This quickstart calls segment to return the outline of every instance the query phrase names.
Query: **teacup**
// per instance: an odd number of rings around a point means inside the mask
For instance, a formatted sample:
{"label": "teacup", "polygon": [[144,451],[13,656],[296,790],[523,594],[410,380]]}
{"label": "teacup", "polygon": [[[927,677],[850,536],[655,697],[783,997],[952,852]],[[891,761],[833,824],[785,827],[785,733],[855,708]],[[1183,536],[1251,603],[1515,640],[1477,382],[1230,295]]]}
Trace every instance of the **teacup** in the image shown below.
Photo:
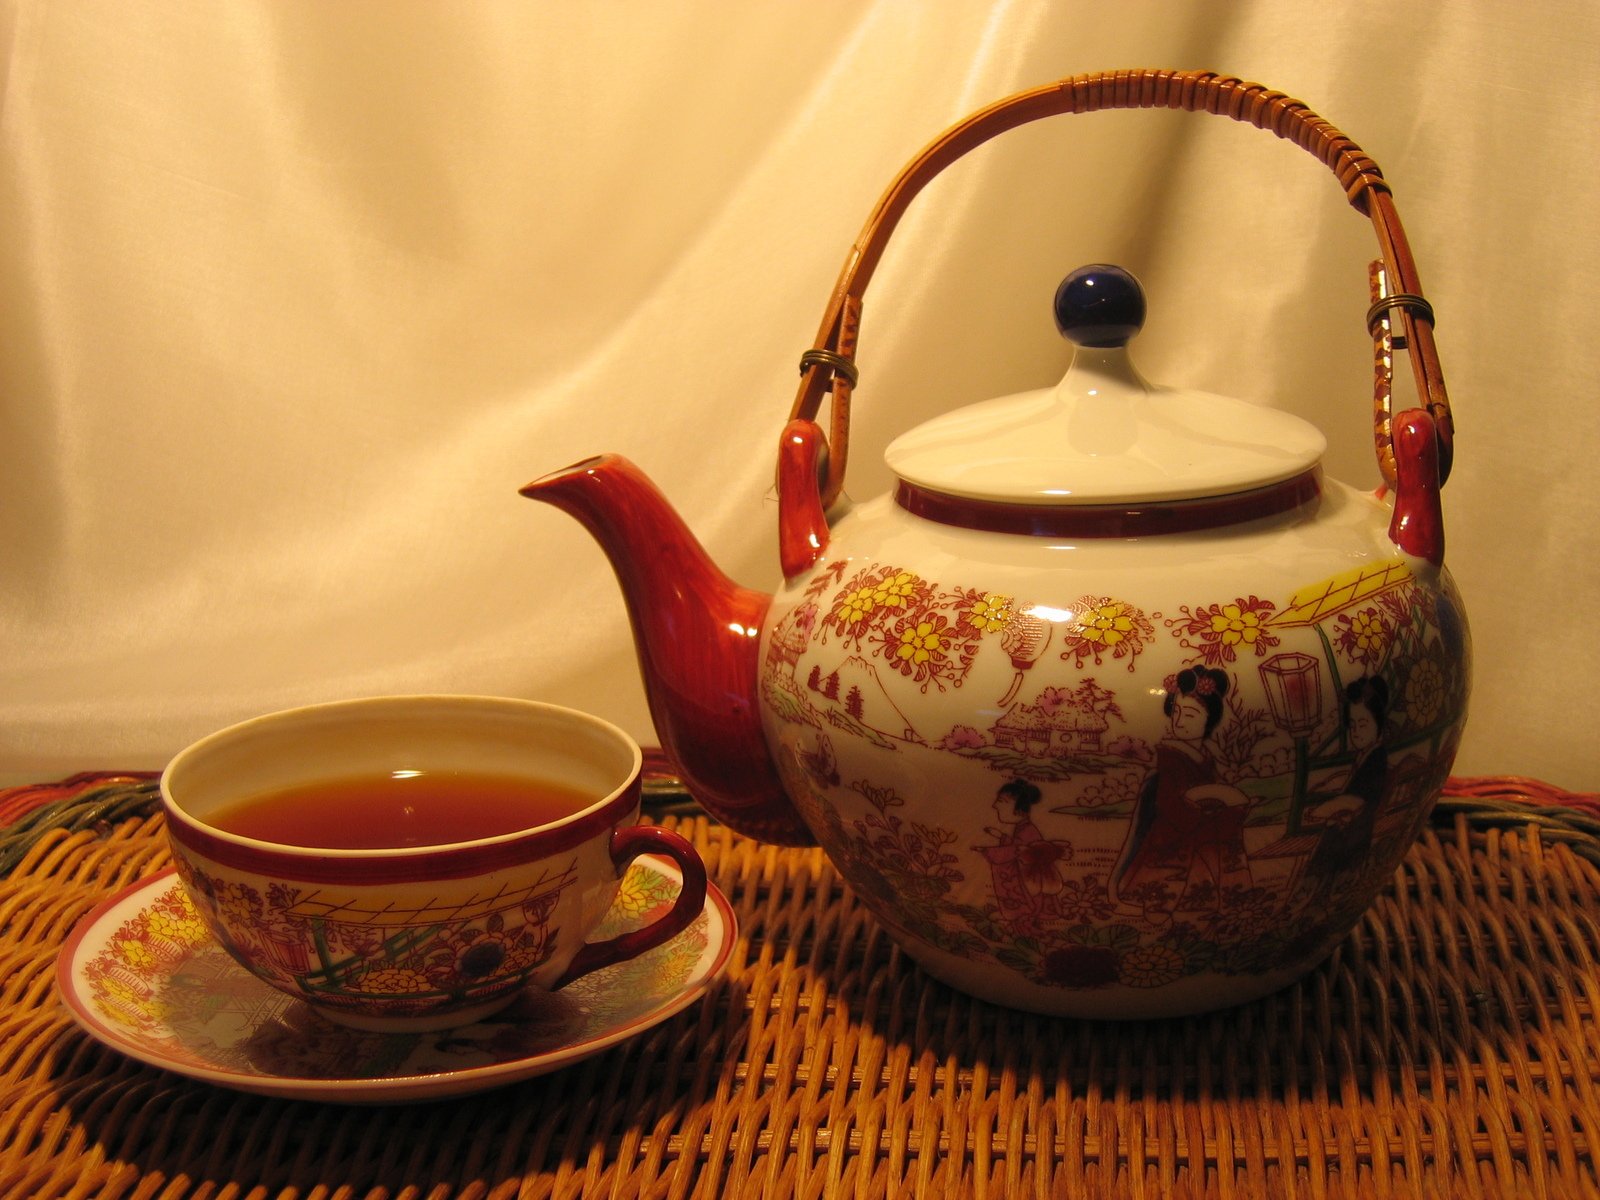
{"label": "teacup", "polygon": [[[209,735],[176,755],[161,777],[161,795],[178,873],[214,936],[247,970],[338,1022],[361,1029],[425,1031],[472,1023],[510,1003],[527,986],[555,990],[591,971],[636,956],[675,936],[702,911],[706,887],[704,864],[688,841],[667,830],[639,824],[642,750],[626,733],[599,719],[567,708],[519,699],[458,696],[401,696],[325,703],[255,718]],[[435,815],[441,789],[428,783],[467,776],[528,783],[529,796],[553,786],[576,794],[559,812],[515,809],[511,829],[485,834],[480,826],[452,834],[454,815],[434,822],[425,844],[354,848],[325,845],[315,804],[357,779],[406,780],[405,818]],[[585,941],[607,913],[630,861],[645,853],[669,856],[682,871],[682,890],[671,909],[640,929],[600,942]],[[271,813],[279,798],[312,788],[310,830],[285,839],[232,831],[249,809]],[[399,817],[352,817],[328,800],[326,828],[368,826],[398,842],[404,835]]]}

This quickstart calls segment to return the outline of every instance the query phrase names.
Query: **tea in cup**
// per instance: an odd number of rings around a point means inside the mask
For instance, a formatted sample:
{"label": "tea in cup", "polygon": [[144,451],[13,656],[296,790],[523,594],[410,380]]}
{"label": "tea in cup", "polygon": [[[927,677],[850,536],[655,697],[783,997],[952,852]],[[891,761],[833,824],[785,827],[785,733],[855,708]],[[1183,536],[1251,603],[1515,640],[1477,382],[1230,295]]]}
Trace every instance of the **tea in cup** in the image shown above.
{"label": "tea in cup", "polygon": [[[340,1023],[364,1029],[425,1032],[481,1020],[511,1002],[526,985],[552,990],[594,970],[635,956],[675,936],[701,913],[705,894],[704,864],[688,841],[665,829],[638,825],[642,753],[629,735],[598,718],[566,708],[520,699],[416,695],[332,702],[259,717],[211,734],[176,755],[161,777],[161,796],[179,876],[214,936],[251,973]],[[585,941],[606,915],[630,861],[647,852],[671,857],[682,871],[683,887],[671,910],[643,928],[601,942]]]}

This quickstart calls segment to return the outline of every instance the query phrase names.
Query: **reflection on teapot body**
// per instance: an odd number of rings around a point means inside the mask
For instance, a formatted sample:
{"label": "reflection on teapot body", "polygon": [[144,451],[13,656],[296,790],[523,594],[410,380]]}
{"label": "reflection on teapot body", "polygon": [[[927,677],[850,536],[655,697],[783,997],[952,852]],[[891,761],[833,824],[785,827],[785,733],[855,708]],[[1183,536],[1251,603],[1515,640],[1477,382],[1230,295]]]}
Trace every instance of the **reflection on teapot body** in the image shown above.
{"label": "reflection on teapot body", "polygon": [[[1202,1011],[1267,993],[1305,973],[1352,927],[1415,836],[1446,779],[1464,721],[1471,656],[1459,599],[1444,566],[1439,494],[1452,439],[1425,311],[1387,190],[1351,191],[1382,231],[1387,285],[1371,319],[1385,373],[1392,331],[1406,337],[1428,405],[1379,422],[1380,459],[1391,482],[1376,496],[1322,478],[1322,436],[1286,412],[1149,386],[1129,362],[1126,344],[1144,319],[1139,285],[1118,268],[1088,267],[1068,277],[1056,299],[1057,322],[1079,349],[1058,387],[976,405],[901,436],[888,450],[896,491],[825,519],[842,475],[857,303],[881,241],[911,193],[953,154],[1029,115],[1158,101],[1165,86],[1187,106],[1241,116],[1278,106],[1340,148],[1323,155],[1345,177],[1345,156],[1370,164],[1341,134],[1274,92],[1253,106],[1216,101],[1239,82],[1158,72],[1072,80],[986,109],[915,161],[889,191],[846,267],[779,450],[780,542],[786,585],[770,598],[726,580],[652,485],[626,460],[601,456],[533,482],[523,492],[574,514],[604,545],[626,593],[657,730],[699,800],[737,830],[780,843],[819,842],[858,895],[928,972],[965,991],[1008,1006],[1069,1016],[1146,1017]],[[834,395],[832,446],[812,419],[825,389]]]}

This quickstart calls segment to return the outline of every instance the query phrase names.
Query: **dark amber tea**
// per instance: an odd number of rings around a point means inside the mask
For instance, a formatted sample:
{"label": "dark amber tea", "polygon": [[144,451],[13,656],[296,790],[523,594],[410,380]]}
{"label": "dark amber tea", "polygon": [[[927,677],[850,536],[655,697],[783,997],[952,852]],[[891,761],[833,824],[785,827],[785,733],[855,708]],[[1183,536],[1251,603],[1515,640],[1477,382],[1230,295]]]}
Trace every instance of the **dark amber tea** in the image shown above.
{"label": "dark amber tea", "polygon": [[215,828],[277,844],[333,849],[373,849],[433,846],[496,836],[556,821],[593,804],[600,796],[535,778],[467,772],[424,772],[400,770],[389,773],[310,783],[252,797],[225,808],[209,819]]}

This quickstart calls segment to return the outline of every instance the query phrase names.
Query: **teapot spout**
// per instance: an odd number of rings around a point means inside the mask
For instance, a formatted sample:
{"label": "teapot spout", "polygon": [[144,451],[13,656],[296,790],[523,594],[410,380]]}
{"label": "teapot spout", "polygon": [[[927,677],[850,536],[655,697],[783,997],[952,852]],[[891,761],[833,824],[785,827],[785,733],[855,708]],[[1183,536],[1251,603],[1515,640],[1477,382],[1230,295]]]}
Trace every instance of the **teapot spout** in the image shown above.
{"label": "teapot spout", "polygon": [[762,729],[757,701],[760,627],[772,597],[736,584],[718,569],[664,496],[636,466],[618,455],[602,455],[542,477],[520,489],[522,495],[554,505],[578,520],[597,539],[612,565],[624,595],[655,729],[695,798],[713,815],[740,833],[779,845],[811,845],[816,841],[785,794]]}

